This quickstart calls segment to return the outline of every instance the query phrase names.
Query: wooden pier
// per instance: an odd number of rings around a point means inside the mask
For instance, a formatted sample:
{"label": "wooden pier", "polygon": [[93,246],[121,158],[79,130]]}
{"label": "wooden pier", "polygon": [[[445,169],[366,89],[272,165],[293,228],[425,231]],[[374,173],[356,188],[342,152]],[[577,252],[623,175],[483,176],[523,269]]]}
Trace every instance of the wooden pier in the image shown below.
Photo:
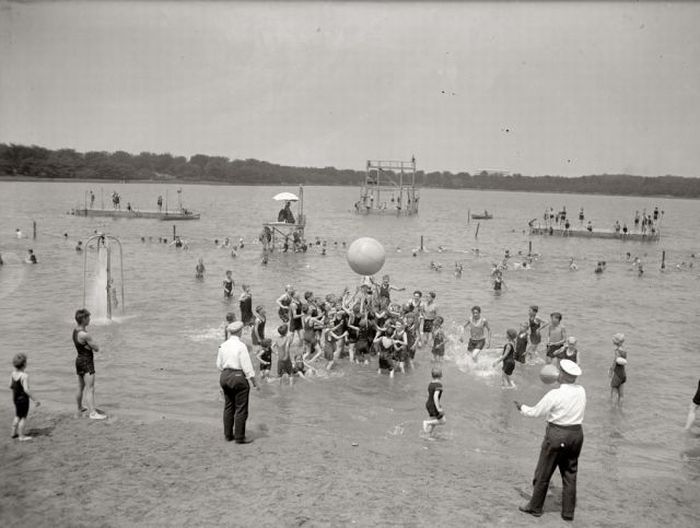
{"label": "wooden pier", "polygon": [[566,229],[559,227],[530,227],[530,234],[564,238],[587,238],[610,239],[616,239],[626,241],[657,242],[660,238],[660,231],[648,232],[629,232],[625,234],[621,231],[594,229],[590,231],[586,229]]}
{"label": "wooden pier", "polygon": [[188,220],[200,220],[200,214],[184,209],[180,211],[144,211],[132,209],[131,210],[111,209],[75,208],[71,210],[70,214],[77,216],[94,217],[102,217],[125,218],[134,219],[138,218],[147,219],[156,219],[165,221]]}

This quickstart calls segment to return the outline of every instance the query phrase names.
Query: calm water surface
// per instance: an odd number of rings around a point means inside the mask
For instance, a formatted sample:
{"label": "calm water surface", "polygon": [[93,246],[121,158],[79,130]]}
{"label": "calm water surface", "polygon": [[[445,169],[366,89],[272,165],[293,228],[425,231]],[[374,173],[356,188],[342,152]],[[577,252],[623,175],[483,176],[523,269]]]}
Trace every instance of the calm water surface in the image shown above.
{"label": "calm water surface", "polygon": [[[251,285],[255,303],[268,307],[269,328],[278,325],[274,301],[288,282],[317,294],[336,293],[358,281],[347,266],[342,244],[363,235],[377,238],[388,251],[384,271],[408,291],[393,296],[405,302],[413,289],[434,290],[452,336],[445,368],[445,406],[450,419],[441,437],[456,460],[473,450],[500,455],[515,484],[528,488],[521,475],[530,475],[543,429],[542,421],[521,419],[512,406],[514,397],[533,404],[548,389],[537,380],[538,366],[517,366],[515,391],[501,391],[499,371],[468,366],[457,338],[469,306],[480,304],[494,331],[493,345],[502,344],[506,330],[526,319],[528,304],[539,304],[542,314],[561,310],[568,333],[578,338],[589,401],[585,422],[586,438],[582,460],[587,482],[604,477],[613,490],[617,479],[664,477],[683,487],[700,484],[700,437],[680,433],[700,372],[698,299],[700,265],[678,269],[675,264],[691,261],[691,253],[700,254],[698,202],[689,200],[424,189],[417,218],[357,217],[351,211],[358,189],[306,187],[307,239],[328,239],[329,254],[274,255],[266,267],[260,266],[260,247],[256,241],[262,221],[275,218],[280,205],[270,198],[277,192],[295,188],[182,186],[186,206],[202,213],[201,221],[176,223],[178,233],[189,241],[190,251],[139,239],[172,235],[173,224],[151,220],[95,219],[66,215],[67,210],[82,203],[85,190],[94,189],[98,204],[116,188],[124,203],[151,210],[159,193],[175,201],[176,187],[152,184],[0,183],[0,250],[6,265],[0,268],[0,346],[8,372],[14,352],[28,352],[34,387],[51,406],[71,408],[75,391],[74,348],[70,339],[74,312],[82,304],[83,256],[74,251],[75,242],[99,230],[119,237],[124,247],[126,311],[112,322],[94,320],[91,331],[103,350],[97,357],[97,399],[102,408],[115,415],[171,415],[218,424],[221,410],[214,363],[225,313],[232,308],[222,300],[221,282],[226,269],[233,269],[237,287],[244,281]],[[388,438],[397,443],[418,442],[430,365],[421,351],[416,371],[391,381],[377,375],[373,367],[343,365],[329,377],[290,388],[268,385],[252,399],[252,427],[266,427],[272,436],[278,427],[311,426],[317,434]],[[489,281],[490,266],[507,250],[528,253],[527,221],[540,216],[545,207],[566,207],[573,217],[581,206],[596,226],[609,227],[617,220],[632,225],[633,211],[657,206],[664,211],[661,242],[649,243],[533,237],[533,250],[540,255],[531,270],[509,270],[505,276],[507,290],[495,297]],[[624,414],[610,409],[607,372],[612,356],[611,335],[624,331],[629,358]],[[247,242],[236,258],[213,243],[226,237]],[[640,278],[624,260],[626,252],[642,257],[647,272]],[[491,210],[496,218],[479,223],[467,223],[467,211]],[[38,240],[14,238],[15,227],[31,235],[32,219],[38,223]],[[194,280],[194,266],[200,256],[207,267],[205,281]],[[21,264],[27,247],[35,248],[39,266]],[[92,280],[96,260],[94,252],[88,252],[88,283]],[[597,260],[609,263],[602,276],[592,273]],[[464,264],[464,275],[457,279],[452,272],[456,260]],[[412,257],[422,234],[427,252]],[[579,272],[567,270],[571,255],[578,261]],[[666,250],[667,271],[660,271],[661,251]],[[431,259],[444,265],[441,273],[430,270]]]}

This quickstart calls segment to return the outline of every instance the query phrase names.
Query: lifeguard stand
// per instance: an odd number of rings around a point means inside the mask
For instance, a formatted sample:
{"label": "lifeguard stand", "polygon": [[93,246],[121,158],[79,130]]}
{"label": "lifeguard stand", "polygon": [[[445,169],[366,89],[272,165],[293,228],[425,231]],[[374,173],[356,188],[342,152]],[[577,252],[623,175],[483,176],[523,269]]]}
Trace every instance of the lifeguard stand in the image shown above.
{"label": "lifeguard stand", "polygon": [[360,198],[355,204],[355,211],[359,214],[381,214],[412,215],[417,214],[419,198],[415,183],[416,175],[416,169],[415,156],[409,161],[367,160],[365,180],[362,186]]}
{"label": "lifeguard stand", "polygon": [[282,251],[297,252],[301,250],[301,246],[305,245],[305,230],[306,218],[304,214],[304,208],[303,187],[300,185],[298,196],[291,193],[279,193],[273,199],[280,202],[296,202],[296,214],[293,222],[280,221],[263,223],[263,230],[260,236],[264,251],[272,252],[277,251]]}

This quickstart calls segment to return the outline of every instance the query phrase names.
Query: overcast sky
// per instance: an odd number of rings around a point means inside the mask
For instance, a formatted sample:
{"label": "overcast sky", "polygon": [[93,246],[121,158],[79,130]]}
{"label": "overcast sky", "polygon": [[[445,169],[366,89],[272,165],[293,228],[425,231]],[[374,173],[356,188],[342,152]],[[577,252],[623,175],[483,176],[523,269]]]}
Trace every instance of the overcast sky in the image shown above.
{"label": "overcast sky", "polygon": [[188,156],[196,153],[265,160],[282,164],[362,169],[367,159],[409,159],[414,154],[420,169],[454,171],[496,169],[532,175],[555,174],[571,176],[604,173],[700,175],[700,6],[692,3],[497,3],[309,3],[133,2],[17,3],[0,0],[0,142],[42,145],[49,148],[166,152]]}

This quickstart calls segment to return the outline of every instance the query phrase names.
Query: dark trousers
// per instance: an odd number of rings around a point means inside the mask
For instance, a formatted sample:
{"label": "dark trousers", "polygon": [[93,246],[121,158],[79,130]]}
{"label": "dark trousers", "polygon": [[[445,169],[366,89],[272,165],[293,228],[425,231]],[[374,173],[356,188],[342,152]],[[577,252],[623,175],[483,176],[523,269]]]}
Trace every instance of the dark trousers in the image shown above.
{"label": "dark trousers", "polygon": [[221,373],[220,382],[225,398],[225,404],[223,414],[224,435],[227,440],[234,440],[240,441],[245,438],[245,426],[248,415],[249,383],[242,370],[226,369]]}
{"label": "dark trousers", "polygon": [[533,494],[528,507],[535,511],[541,512],[543,507],[550,480],[557,466],[561,475],[563,487],[562,496],[562,515],[566,517],[573,517],[576,503],[576,483],[578,464],[578,459],[583,445],[583,431],[581,425],[567,426],[560,426],[549,423],[547,427],[545,436],[541,449],[533,481]]}

